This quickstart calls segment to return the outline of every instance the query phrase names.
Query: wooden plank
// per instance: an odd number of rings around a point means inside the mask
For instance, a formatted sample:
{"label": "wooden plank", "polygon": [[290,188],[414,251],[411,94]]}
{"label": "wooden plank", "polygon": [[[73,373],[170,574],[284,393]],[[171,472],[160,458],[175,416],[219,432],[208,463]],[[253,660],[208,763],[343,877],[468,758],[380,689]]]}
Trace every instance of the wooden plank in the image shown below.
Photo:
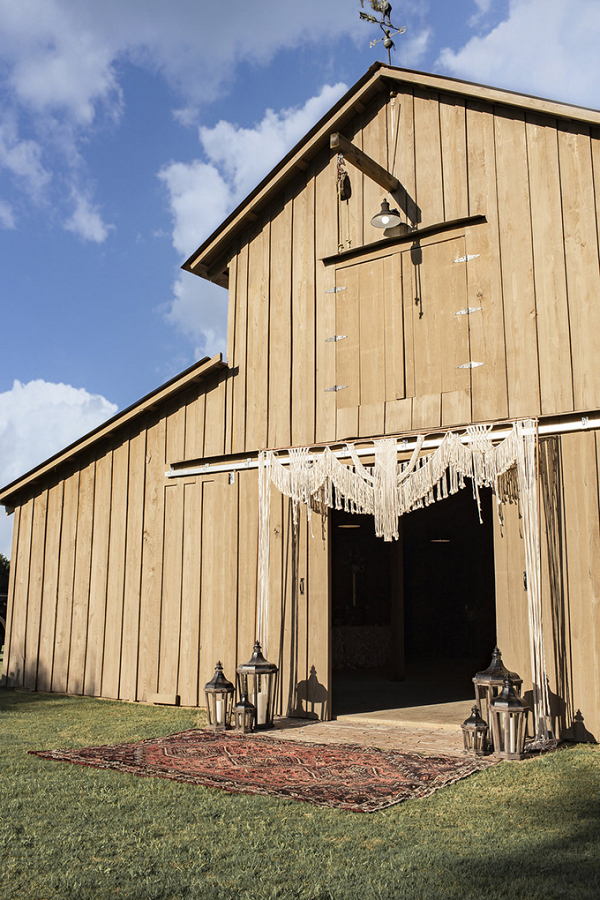
{"label": "wooden plank", "polygon": [[415,267],[413,263],[413,253],[410,249],[401,253],[402,278],[404,351],[405,390],[407,398],[414,397],[416,389],[415,354],[415,318],[418,314],[415,302],[418,298],[415,280]]}
{"label": "wooden plank", "polygon": [[[335,439],[337,401],[335,392],[326,392],[327,388],[335,384],[336,372],[336,356],[326,339],[335,333],[336,321],[336,294],[328,293],[335,285],[335,273],[332,268],[319,265],[315,273],[316,299],[316,315],[315,338],[316,343],[315,426],[315,439],[318,443]],[[320,156],[315,171],[315,248],[317,258],[322,258],[336,252],[336,225],[337,211],[336,178],[336,157],[328,154]]]}
{"label": "wooden plank", "polygon": [[386,398],[385,377],[385,294],[383,260],[365,264],[359,265],[359,291],[358,304],[359,308],[360,350],[360,405],[383,404]]}
{"label": "wooden plank", "polygon": [[359,436],[363,437],[383,435],[385,431],[385,403],[382,401],[377,403],[363,404],[359,407]]}
{"label": "wooden plank", "polygon": [[268,424],[268,388],[269,330],[269,277],[270,223],[267,218],[262,229],[250,244],[248,270],[248,344],[246,396],[247,400],[246,423],[246,444],[245,449],[249,451],[264,448],[267,442]]}
{"label": "wooden plank", "polygon": [[343,440],[357,437],[359,433],[358,418],[359,406],[352,406],[342,407],[337,409],[336,430],[336,440]]}
{"label": "wooden plank", "polygon": [[256,612],[258,541],[258,481],[256,472],[247,471],[237,474],[239,505],[238,521],[239,535],[239,552],[237,562],[237,665],[247,662],[251,657],[256,635]]}
{"label": "wooden plank", "polygon": [[525,560],[523,539],[521,534],[518,504],[505,504],[503,511],[504,523],[501,527],[497,516],[493,516],[494,528],[494,548],[497,626],[497,643],[503,655],[503,662],[509,670],[518,672],[524,680],[523,692],[531,689],[531,672],[527,599],[524,583]]}
{"label": "wooden plank", "polygon": [[205,393],[206,411],[205,409],[204,457],[223,456],[225,449],[226,396],[227,388],[227,374],[223,373],[215,378],[214,382]]}
{"label": "wooden plank", "polygon": [[[3,659],[2,674],[0,678],[0,686],[4,687],[8,684],[7,675],[9,671],[10,661],[10,650],[14,604],[15,587],[16,579],[16,566],[13,564],[9,573],[9,580],[7,602],[7,610]],[[17,507],[13,513],[14,517],[12,535],[11,558],[14,562],[18,557],[19,538],[19,530],[21,514],[21,507]]]}
{"label": "wooden plank", "polygon": [[527,121],[526,130],[531,200],[531,212],[540,373],[540,397],[542,414],[555,413],[573,409],[572,363],[569,336],[569,314],[567,300],[566,275],[564,254],[560,251],[563,245],[562,214],[556,121],[531,115]]}
{"label": "wooden plank", "polygon": [[323,535],[319,527],[315,527],[313,536],[308,537],[307,607],[307,682],[299,688],[300,697],[304,696],[305,709],[308,717],[328,720],[331,716],[331,647],[330,594],[330,552],[329,521]]}
{"label": "wooden plank", "polygon": [[278,708],[282,715],[287,715],[294,704],[295,692],[295,648],[298,581],[297,577],[298,563],[298,544],[292,519],[292,502],[286,497],[282,497],[283,502],[282,531],[282,564],[281,568],[279,650]]}
{"label": "wooden plank", "polygon": [[486,105],[481,106],[468,102],[466,114],[468,143],[469,215],[487,214],[488,224],[467,227],[465,231],[465,252],[471,258],[467,264],[467,307],[482,309],[469,318],[469,334],[472,359],[486,363],[471,372],[473,421],[507,417],[508,413],[508,402],[506,372],[506,354],[499,242],[499,225],[497,212],[494,119],[492,110]]}
{"label": "wooden plank", "polygon": [[179,651],[181,635],[182,578],[183,546],[183,483],[165,485],[164,491],[164,541],[162,575],[162,593],[160,631],[159,669],[158,694],[177,694],[179,670]]}
{"label": "wooden plank", "polygon": [[193,460],[202,458],[204,454],[205,408],[205,389],[203,385],[191,394],[186,406],[185,423],[185,436],[184,459],[189,460]]}
{"label": "wooden plank", "polygon": [[465,100],[454,96],[440,95],[440,119],[444,204],[444,220],[450,220],[468,216],[468,191]]}
{"label": "wooden plank", "polygon": [[119,680],[119,699],[138,700],[138,654],[140,634],[140,614],[143,547],[145,542],[144,525],[146,463],[146,429],[131,435],[129,442],[128,489],[127,500],[126,548],[123,607],[123,632],[121,652],[121,666]]}
{"label": "wooden plank", "polygon": [[123,631],[124,603],[126,559],[127,545],[127,522],[129,479],[129,440],[125,439],[113,452],[113,460],[111,495],[110,534],[107,565],[106,618],[104,640],[102,683],[102,696],[117,699],[119,695]]}
{"label": "wooden plank", "polygon": [[215,481],[203,483],[203,533],[202,556],[202,612],[200,624],[200,641],[201,645],[199,679],[200,691],[213,675],[217,660],[222,662],[226,677],[232,680],[235,674],[236,644],[237,573],[235,563],[238,549],[237,514],[237,486],[229,484],[226,475],[216,475]]}
{"label": "wooden plank", "polygon": [[403,323],[402,286],[402,258],[400,252],[384,258],[381,262],[383,269],[384,307],[384,354],[385,376],[385,393],[384,397],[386,401],[399,399],[405,397],[404,349],[405,338]]}
{"label": "wooden plank", "polygon": [[137,698],[145,702],[151,694],[157,693],[159,657],[160,621],[164,527],[164,483],[165,459],[165,419],[160,419],[148,427],[146,442],[146,454],[142,569],[139,622],[138,677]]}
{"label": "wooden plank", "polygon": [[96,462],[92,459],[80,472],[73,593],[71,627],[71,637],[67,689],[69,693],[83,694],[84,690],[85,666],[87,642],[93,531],[94,525],[94,498],[96,474]]}
{"label": "wooden plank", "polygon": [[444,208],[439,111],[438,95],[420,89],[415,89],[414,98],[415,159],[416,173],[416,200],[421,210],[422,222],[425,225],[444,221]]}
{"label": "wooden plank", "polygon": [[537,415],[540,410],[539,375],[536,323],[536,307],[534,286],[527,156],[524,118],[522,113],[496,110],[495,137],[498,185],[498,206],[504,311],[509,412],[510,416]]}
{"label": "wooden plank", "polygon": [[[344,387],[334,394],[338,411],[348,407],[354,409],[361,403],[361,351],[360,316],[360,266],[350,266],[339,269],[336,273],[335,287],[340,290],[331,296],[335,298],[329,301],[335,304],[335,326],[325,340],[325,352],[335,357],[335,378],[327,387],[338,385]],[[327,340],[335,335],[342,339],[335,341]]]}
{"label": "wooden plank", "polygon": [[43,592],[45,554],[44,553],[47,523],[48,491],[44,490],[34,498],[34,503],[31,545],[31,552],[27,606],[27,621],[26,628],[24,677],[23,682],[24,687],[30,690],[36,690],[37,679]]}
{"label": "wooden plank", "polygon": [[397,202],[399,210],[404,213],[407,222],[413,227],[417,227],[421,221],[422,217],[421,211],[416,202],[416,182],[414,136],[414,99],[411,87],[403,86],[400,92],[390,100],[390,123],[388,131],[390,143],[391,162],[390,167],[392,173],[398,176],[402,186],[393,196]]}
{"label": "wooden plank", "polygon": [[247,241],[243,241],[237,257],[235,294],[230,294],[230,303],[234,303],[236,308],[236,320],[234,347],[233,353],[229,363],[237,373],[233,378],[232,436],[232,452],[237,453],[243,451],[246,447],[245,429],[246,425],[246,399],[247,381],[246,365],[248,346],[248,265],[249,246]]}
{"label": "wooden plank", "polygon": [[292,267],[292,409],[291,442],[294,446],[311,445],[315,439],[315,273],[315,224],[314,220],[315,182],[313,173],[299,183],[294,200],[293,216]]}
{"label": "wooden plank", "polygon": [[[386,170],[388,165],[387,110],[387,96],[383,93],[370,104],[363,116],[362,127],[362,146],[364,151]],[[382,199],[394,190],[398,190],[400,186],[398,180],[394,178],[394,185],[384,188],[370,177],[363,177],[363,241],[365,245],[379,241],[384,235],[384,231],[371,225],[371,218],[380,211]],[[387,200],[393,199],[388,195]]]}
{"label": "wooden plank", "polygon": [[183,484],[183,563],[182,586],[181,627],[180,637],[178,693],[184,706],[195,706],[202,705],[205,696],[199,694],[198,686],[200,643],[200,611],[202,503],[202,487],[201,482]]}
{"label": "wooden plank", "polygon": [[441,426],[441,393],[434,393],[426,395],[418,395],[413,398],[412,410],[413,414],[412,429],[417,430],[423,429],[428,430]]}
{"label": "wooden plank", "polygon": [[166,414],[166,460],[168,465],[181,460],[185,458],[186,405],[180,401],[175,405],[171,406]]}
{"label": "wooden plank", "polygon": [[45,560],[42,596],[42,608],[37,679],[37,690],[50,692],[52,684],[52,671],[53,665],[57,604],[61,530],[64,483],[60,481],[49,488],[48,497],[46,539],[44,555]]}
{"label": "wooden plank", "polygon": [[595,435],[591,433],[562,436],[564,501],[566,530],[566,545],[572,662],[573,707],[576,719],[570,736],[576,740],[597,739],[600,732],[600,613],[597,599],[600,595],[600,563],[599,492],[597,468],[598,460]]}
{"label": "wooden plank", "polygon": [[412,321],[414,331],[413,344],[416,395],[466,389],[470,388],[470,370],[459,367],[471,362],[468,334],[468,316],[455,314],[466,308],[467,297],[465,263],[455,261],[464,257],[464,242],[461,238],[412,249],[411,253],[414,306]]}
{"label": "wooden plank", "polygon": [[291,440],[291,406],[292,300],[292,221],[293,201],[288,191],[285,196],[283,207],[274,216],[271,223],[270,284],[269,404],[268,447],[289,447]]}
{"label": "wooden plank", "polygon": [[76,471],[65,479],[61,532],[56,624],[54,657],[52,679],[52,692],[66,692],[69,660],[69,656],[75,563],[75,553],[79,496],[79,483],[80,473]]}
{"label": "wooden plank", "polygon": [[18,541],[14,579],[14,590],[9,645],[9,650],[6,663],[7,683],[9,687],[19,687],[23,685],[24,680],[26,657],[26,637],[28,606],[28,596],[32,533],[34,510],[34,502],[32,497],[21,507],[20,514]]}
{"label": "wooden plank", "polygon": [[597,363],[600,353],[600,310],[597,303],[599,271],[598,244],[594,187],[589,130],[583,126],[572,126],[568,130],[561,124],[558,135],[568,298],[573,371],[574,406],[577,411],[600,407],[600,374]]}
{"label": "wooden plank", "polygon": [[92,547],[85,673],[83,693],[89,696],[102,696],[102,675],[106,635],[107,640],[106,653],[120,657],[120,628],[115,628],[114,623],[106,618],[108,561],[112,506],[112,450],[96,461],[96,478],[95,485]]}
{"label": "wooden plank", "polygon": [[[285,574],[284,556],[286,547],[284,513],[284,507],[287,503],[287,499],[278,491],[274,490],[271,495],[269,589],[269,597],[270,603],[268,623],[268,638],[263,641],[263,651],[266,658],[277,664],[281,680],[283,661],[283,630],[285,619]],[[281,694],[281,682],[278,687],[276,714],[282,715]]]}
{"label": "wooden plank", "polygon": [[442,405],[442,426],[455,425],[464,425],[468,424],[472,421],[471,408],[471,393],[469,389],[459,390],[460,391],[446,392],[442,393],[441,399]]}
{"label": "wooden plank", "polygon": [[232,361],[234,356],[237,313],[237,289],[238,267],[238,247],[230,248],[230,258],[228,268],[228,317],[227,340],[227,360],[230,370],[227,374],[226,393],[225,454],[231,454],[233,445],[233,405],[235,378],[231,370],[233,366]]}
{"label": "wooden plank", "polygon": [[346,138],[341,133],[333,133],[330,137],[330,148],[342,153],[345,159],[347,160],[367,177],[389,193],[398,190],[399,186],[398,179],[391,174],[375,160]]}
{"label": "wooden plank", "polygon": [[391,435],[398,434],[402,434],[412,429],[412,405],[413,401],[411,397],[403,399],[387,401],[385,405],[385,433]]}

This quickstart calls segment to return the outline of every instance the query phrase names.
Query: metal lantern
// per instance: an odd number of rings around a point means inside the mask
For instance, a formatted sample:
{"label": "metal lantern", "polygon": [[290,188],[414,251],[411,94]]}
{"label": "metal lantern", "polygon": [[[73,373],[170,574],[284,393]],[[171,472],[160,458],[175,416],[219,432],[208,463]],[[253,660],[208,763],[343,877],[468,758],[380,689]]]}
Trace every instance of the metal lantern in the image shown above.
{"label": "metal lantern", "polygon": [[488,753],[488,726],[481,716],[478,707],[474,705],[470,716],[461,726],[463,733],[464,746],[465,752],[471,755],[480,756]]}
{"label": "metal lantern", "polygon": [[234,685],[224,677],[222,665],[220,661],[216,664],[214,676],[205,686],[205,692],[209,726],[215,731],[223,731],[230,727],[234,690]]}
{"label": "metal lantern", "polygon": [[238,692],[241,697],[246,691],[252,703],[256,708],[256,728],[268,728],[273,726],[274,705],[278,671],[277,666],[267,661],[262,654],[261,644],[257,640],[251,660],[237,668]]}
{"label": "metal lantern", "polygon": [[524,759],[524,751],[528,708],[524,701],[516,694],[510,675],[506,674],[504,681],[502,692],[491,701],[490,710],[491,724],[494,748],[494,755],[504,759]]}
{"label": "metal lantern", "polygon": [[509,672],[502,662],[502,655],[497,645],[493,652],[490,666],[486,669],[477,673],[473,678],[475,690],[475,700],[483,718],[490,722],[490,705],[493,699],[499,694],[502,689],[505,677],[510,676],[516,693],[520,696],[522,680],[517,673]]}
{"label": "metal lantern", "polygon": [[234,724],[235,730],[244,733],[249,733],[254,731],[256,722],[256,707],[249,701],[247,693],[247,686],[244,691],[241,699],[235,706],[233,712]]}

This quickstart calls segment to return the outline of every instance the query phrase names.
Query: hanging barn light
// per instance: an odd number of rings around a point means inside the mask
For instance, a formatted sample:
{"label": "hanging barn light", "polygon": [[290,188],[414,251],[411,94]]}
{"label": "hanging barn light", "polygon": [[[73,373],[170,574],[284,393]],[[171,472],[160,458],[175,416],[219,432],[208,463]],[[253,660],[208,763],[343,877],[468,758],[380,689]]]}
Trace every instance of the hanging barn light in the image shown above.
{"label": "hanging barn light", "polygon": [[385,198],[381,204],[381,211],[371,218],[371,225],[378,228],[385,229],[391,228],[401,224],[401,216],[397,209],[391,210],[388,202]]}

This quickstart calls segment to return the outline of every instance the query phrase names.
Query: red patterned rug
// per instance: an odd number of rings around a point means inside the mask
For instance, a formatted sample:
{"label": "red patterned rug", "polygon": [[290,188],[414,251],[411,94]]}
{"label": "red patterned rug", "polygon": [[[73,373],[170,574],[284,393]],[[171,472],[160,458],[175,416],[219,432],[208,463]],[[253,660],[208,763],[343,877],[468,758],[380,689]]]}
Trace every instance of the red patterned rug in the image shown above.
{"label": "red patterned rug", "polygon": [[81,765],[114,770],[146,777],[159,777],[221,789],[234,793],[257,794],[305,801],[319,806],[359,812],[374,812],[412,798],[421,798],[489,766],[492,760],[443,756],[423,756],[413,752],[370,748],[357,745],[340,745],[312,744],[198,730],[190,730],[178,734],[121,745],[47,751],[29,751],[40,758],[67,761]]}

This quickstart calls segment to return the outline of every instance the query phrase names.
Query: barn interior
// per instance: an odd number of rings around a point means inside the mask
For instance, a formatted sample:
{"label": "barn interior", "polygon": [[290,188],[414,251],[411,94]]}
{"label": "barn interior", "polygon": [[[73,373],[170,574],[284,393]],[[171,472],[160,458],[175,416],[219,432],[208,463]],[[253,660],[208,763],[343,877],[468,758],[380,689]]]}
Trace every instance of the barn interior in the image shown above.
{"label": "barn interior", "polygon": [[492,491],[480,491],[482,523],[470,486],[446,499],[400,518],[400,540],[387,543],[375,536],[373,518],[332,510],[332,699],[334,717],[365,715],[372,721],[423,721],[456,724],[456,717],[468,712],[473,696],[472,676],[488,665],[496,639],[496,625]]}

